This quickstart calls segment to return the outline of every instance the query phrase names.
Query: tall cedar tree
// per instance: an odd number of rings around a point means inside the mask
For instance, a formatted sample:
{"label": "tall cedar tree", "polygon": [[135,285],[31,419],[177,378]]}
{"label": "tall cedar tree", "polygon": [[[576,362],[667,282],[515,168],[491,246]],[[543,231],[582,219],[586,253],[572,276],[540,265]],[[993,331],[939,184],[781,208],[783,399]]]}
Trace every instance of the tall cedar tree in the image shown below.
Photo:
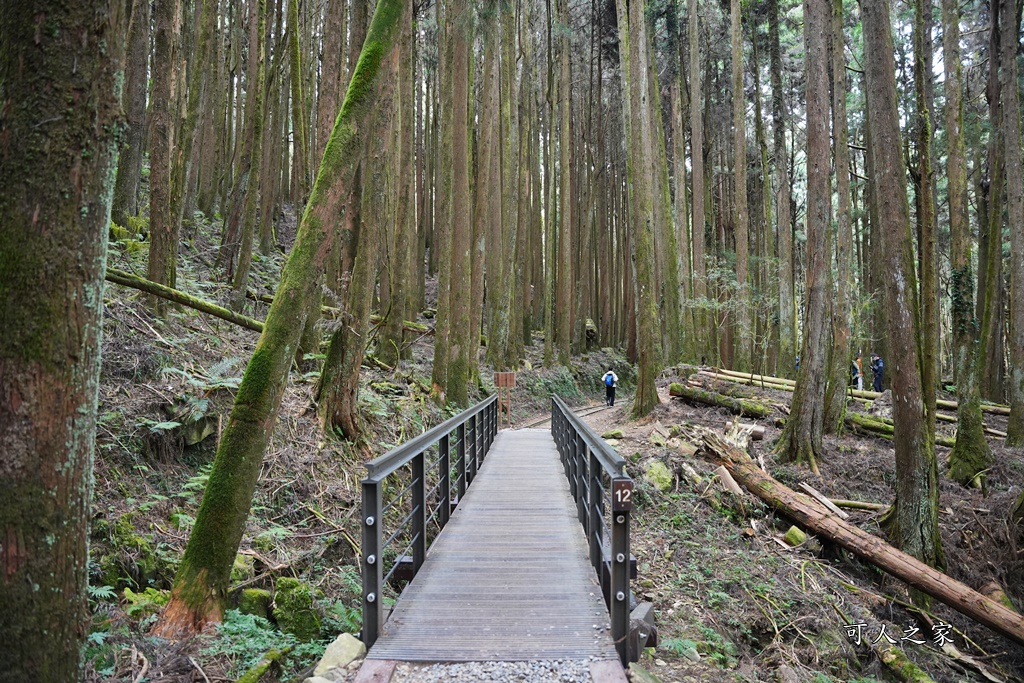
{"label": "tall cedar tree", "polygon": [[846,99],[847,77],[843,23],[843,0],[832,0],[831,27],[831,51],[833,156],[836,172],[836,192],[838,200],[836,215],[836,289],[832,318],[833,342],[831,346],[830,374],[826,397],[825,429],[830,433],[839,433],[842,428],[847,405],[846,392],[852,333],[852,298],[855,288],[853,262],[853,238],[850,199],[850,156],[848,141]]}
{"label": "tall cedar tree", "polygon": [[655,279],[654,230],[652,214],[652,190],[654,183],[652,109],[648,101],[650,92],[646,21],[642,3],[630,2],[628,10],[620,0],[618,6],[620,46],[620,60],[624,62],[624,111],[626,115],[627,179],[631,208],[630,223],[632,235],[633,284],[637,311],[636,317],[638,368],[637,388],[631,413],[635,417],[645,416],[659,403],[655,383],[661,360],[657,296]]}
{"label": "tall cedar tree", "polygon": [[[180,10],[181,4],[178,0],[155,0],[154,5],[155,46],[154,63],[166,66],[154,70],[151,113],[150,180],[150,244],[147,268],[147,280],[174,288],[178,245],[178,225],[174,219],[171,189],[171,155],[175,142],[173,121],[175,117],[174,106],[176,99],[176,75],[178,28],[181,22]],[[158,313],[162,313],[168,305],[162,299],[154,299],[153,304]]]}
{"label": "tall cedar tree", "polygon": [[829,333],[827,314],[829,306],[829,277],[831,249],[831,211],[829,135],[829,78],[827,41],[831,24],[831,10],[829,0],[804,0],[804,29],[807,117],[807,249],[805,331],[801,354],[801,363],[791,409],[791,414],[776,449],[783,461],[805,463],[817,474],[817,460],[823,452],[822,439],[824,420]]}
{"label": "tall cedar tree", "polygon": [[1005,147],[1007,206],[1007,213],[1011,243],[1010,280],[1009,350],[1010,363],[1007,391],[1011,409],[1007,430],[1006,446],[1024,446],[1024,163],[1022,159],[1022,147],[1017,56],[1020,38],[1019,4],[1011,0],[1003,0],[1000,69],[1002,81],[1001,94],[1003,99],[1002,114],[1003,143]]}
{"label": "tall cedar tree", "polygon": [[[706,229],[705,198],[702,86],[699,44],[699,34],[700,14],[698,8],[698,0],[688,0],[688,21],[689,67],[691,93],[690,102],[691,160],[692,218],[691,223],[693,270],[693,296],[700,303],[707,295],[705,272],[705,233]],[[708,351],[707,342],[707,320],[704,306],[697,305],[694,314],[694,355],[703,357]]]}
{"label": "tall cedar tree", "polygon": [[281,281],[255,350],[242,379],[229,421],[224,431],[194,527],[174,581],[171,598],[154,631],[165,636],[195,633],[212,621],[219,620],[229,584],[231,568],[240,543],[265,451],[275,425],[294,352],[308,307],[324,268],[324,258],[331,253],[332,224],[351,190],[376,101],[387,99],[387,89],[393,87],[393,79],[387,77],[397,66],[397,46],[406,0],[379,0],[352,81],[328,144],[293,246],[281,275]]}
{"label": "tall cedar tree", "polygon": [[769,19],[770,61],[772,96],[773,142],[775,166],[775,209],[779,263],[779,375],[789,377],[794,373],[796,354],[796,307],[794,291],[794,255],[791,224],[791,203],[787,148],[786,143],[784,97],[782,82],[782,64],[779,25],[779,0],[770,0]]}
{"label": "tall cedar tree", "polygon": [[124,106],[127,127],[123,146],[119,157],[112,208],[112,222],[126,228],[129,216],[136,217],[139,212],[138,192],[142,166],[146,115],[151,26],[151,0],[133,0],[131,13],[125,71]]}
{"label": "tall cedar tree", "polygon": [[752,310],[753,295],[749,280],[749,219],[748,212],[745,110],[746,105],[743,76],[742,0],[731,0],[731,30],[733,120],[734,174],[734,227],[736,266],[736,326],[735,369],[742,371],[750,370],[753,337]]}
{"label": "tall cedar tree", "polygon": [[902,153],[890,17],[887,0],[861,0],[865,45],[865,72],[869,118],[871,154],[874,168],[871,177],[880,217],[886,227],[881,232],[881,250],[886,277],[882,278],[890,352],[891,383],[894,407],[896,478],[896,501],[887,516],[887,530],[901,549],[934,567],[943,567],[944,560],[938,526],[938,471],[933,437],[928,428],[922,390],[922,369],[918,350],[920,346],[916,309],[917,305],[909,210],[905,188],[907,176]]}
{"label": "tall cedar tree", "polygon": [[958,404],[956,440],[949,457],[949,478],[964,484],[972,482],[978,474],[988,469],[992,462],[992,454],[984,433],[979,390],[979,325],[974,308],[975,276],[973,268],[972,245],[967,210],[968,205],[965,142],[963,132],[964,109],[963,100],[963,80],[960,56],[959,6],[956,0],[942,0],[944,85],[946,106],[947,169],[951,250],[951,307],[954,346],[954,365]]}
{"label": "tall cedar tree", "polygon": [[9,643],[0,652],[0,679],[73,683],[82,679],[82,648],[91,627],[88,600],[88,542],[100,359],[107,237],[119,139],[123,131],[120,108],[127,17],[122,3],[5,3],[0,8],[0,176],[5,179],[0,201],[0,322],[5,335],[0,350],[0,587],[0,630]]}

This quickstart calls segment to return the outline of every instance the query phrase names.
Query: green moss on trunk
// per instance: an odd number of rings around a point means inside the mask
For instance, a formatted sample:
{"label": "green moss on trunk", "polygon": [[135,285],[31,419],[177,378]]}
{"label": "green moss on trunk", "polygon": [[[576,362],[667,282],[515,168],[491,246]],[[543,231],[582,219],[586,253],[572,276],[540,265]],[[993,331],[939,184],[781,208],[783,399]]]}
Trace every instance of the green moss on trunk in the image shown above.
{"label": "green moss on trunk", "polygon": [[294,351],[327,254],[331,253],[328,226],[333,224],[352,185],[377,89],[381,86],[380,69],[383,59],[392,52],[398,33],[398,19],[407,0],[380,0],[357,69],[326,149],[320,171],[298,229],[296,240],[282,273],[280,284],[257,347],[243,377],[229,421],[225,428],[203,500],[179,570],[176,576],[172,598],[155,632],[172,635],[199,629],[210,619],[218,619],[226,594],[231,567],[241,539],[266,446],[274,428]]}

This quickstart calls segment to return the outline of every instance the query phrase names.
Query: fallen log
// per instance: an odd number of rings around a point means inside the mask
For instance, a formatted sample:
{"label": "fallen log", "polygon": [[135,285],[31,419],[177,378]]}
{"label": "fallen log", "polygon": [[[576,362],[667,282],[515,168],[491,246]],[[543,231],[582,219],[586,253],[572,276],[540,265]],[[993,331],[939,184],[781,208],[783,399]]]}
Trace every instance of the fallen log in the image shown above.
{"label": "fallen log", "polygon": [[697,377],[705,378],[720,382],[725,382],[748,385],[763,388],[788,391],[792,392],[794,389],[794,385],[786,384],[777,384],[769,382],[762,382],[750,379],[746,377],[738,377],[706,371],[701,371]]}
{"label": "fallen log", "polygon": [[707,429],[696,428],[691,430],[691,435],[698,447],[698,454],[716,465],[723,465],[742,486],[776,510],[804,527],[853,553],[911,586],[935,598],[961,613],[985,625],[1019,644],[1024,646],[1024,617],[855,526],[840,519],[816,500],[798,493],[780,483],[762,471],[743,451],[728,444],[719,436]]}
{"label": "fallen log", "polygon": [[106,280],[115,284],[128,287],[195,309],[256,332],[263,333],[263,321],[256,320],[209,302],[179,291],[120,270],[108,268],[105,275]]}
{"label": "fallen log", "polygon": [[871,511],[885,511],[892,506],[886,504],[840,499],[830,499],[831,502],[838,507],[851,509]]}
{"label": "fallen log", "polygon": [[[714,374],[720,375],[722,379],[730,377],[747,380],[749,384],[769,386],[774,384],[776,388],[795,387],[796,381],[787,379],[748,373],[742,373],[720,368]],[[999,404],[981,403],[981,411],[1002,415],[1009,415],[1010,409],[1007,405]],[[878,392],[847,388],[847,396],[872,400],[882,395]],[[957,402],[939,399],[936,403],[938,408],[955,411],[958,406]]]}
{"label": "fallen log", "polygon": [[[894,425],[882,418],[870,418],[860,413],[848,411],[845,416],[847,423],[871,432],[877,435],[891,440],[894,433]],[[936,435],[935,444],[952,448],[955,443],[955,439],[939,435]]]}
{"label": "fallen log", "polygon": [[771,412],[771,408],[760,403],[753,401],[728,397],[717,393],[689,387],[678,383],[671,383],[669,389],[670,395],[691,402],[727,408],[735,414],[755,418],[766,418]]}
{"label": "fallen log", "polygon": [[751,439],[757,441],[763,440],[765,435],[765,426],[762,425],[748,424],[737,422],[729,421],[725,423],[727,430],[734,426],[749,431]]}

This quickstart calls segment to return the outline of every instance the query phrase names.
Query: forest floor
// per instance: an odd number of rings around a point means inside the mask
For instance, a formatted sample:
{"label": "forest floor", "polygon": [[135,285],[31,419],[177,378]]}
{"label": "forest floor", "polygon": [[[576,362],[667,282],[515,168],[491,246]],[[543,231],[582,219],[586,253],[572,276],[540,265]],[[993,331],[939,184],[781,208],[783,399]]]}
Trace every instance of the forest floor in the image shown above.
{"label": "forest floor", "polygon": [[[86,652],[89,681],[234,681],[268,649],[284,644],[296,646],[282,671],[261,680],[300,681],[335,634],[360,630],[359,515],[362,463],[451,415],[430,402],[431,337],[412,340],[412,359],[390,372],[364,367],[359,396],[367,437],[360,449],[320,430],[313,399],[320,354],[296,363],[263,468],[232,579],[236,599],[245,588],[273,590],[280,577],[295,577],[308,587],[317,619],[308,642],[280,631],[279,613],[262,605],[266,618],[230,611],[222,627],[190,642],[172,644],[148,636],[186,543],[211,466],[217,440],[258,335],[188,310],[173,310],[164,322],[153,317],[138,292],[107,286],[90,569],[94,621]],[[621,428],[617,448],[628,461],[638,489],[632,541],[639,565],[636,597],[655,603],[659,645],[645,652],[640,664],[664,681],[895,681],[870,648],[883,626],[898,640],[914,626],[924,644],[904,643],[906,655],[938,681],[1024,680],[1024,654],[1016,645],[939,604],[932,610],[933,621],[950,624],[953,646],[983,663],[989,678],[936,647],[909,603],[905,585],[816,538],[792,549],[779,540],[790,524],[751,498],[736,512],[712,478],[713,466],[664,444],[656,431],[689,422],[720,430],[729,417],[724,410],[690,406],[666,394],[675,372],[667,370],[659,382],[662,404],[642,422],[628,420],[629,395],[636,373],[617,351],[600,350],[575,358],[573,368],[542,368],[542,340],[536,339],[516,380],[514,425],[544,427],[551,393],[558,393],[575,406],[603,405],[602,373],[614,366],[624,393],[614,407],[585,417],[598,433]],[[1024,454],[992,442],[997,463],[989,474],[989,496],[942,480],[941,523],[948,573],[976,589],[993,580],[1006,587],[1024,585],[1004,518],[1024,482]],[[751,442],[749,453],[787,486],[804,481],[832,497],[887,503],[893,498],[894,462],[889,441],[853,434],[826,438],[820,476],[777,462],[770,449],[779,432],[768,419],[765,440]],[[178,286],[196,296],[223,301],[228,290],[214,266],[216,248],[202,225],[182,248]],[[277,253],[255,259],[252,291],[270,294],[284,257]],[[144,259],[126,240],[111,245],[110,265],[144,274]],[[654,460],[664,463],[674,479],[663,493],[644,477]],[[851,511],[853,523],[878,534],[878,514]],[[861,646],[847,636],[849,623],[865,623]],[[777,404],[789,404],[786,392],[754,390]],[[687,464],[705,481],[694,488],[681,473]],[[246,313],[262,319],[267,306],[253,303]],[[481,367],[481,386],[493,391],[490,371]],[[940,470],[949,450],[939,447]]]}

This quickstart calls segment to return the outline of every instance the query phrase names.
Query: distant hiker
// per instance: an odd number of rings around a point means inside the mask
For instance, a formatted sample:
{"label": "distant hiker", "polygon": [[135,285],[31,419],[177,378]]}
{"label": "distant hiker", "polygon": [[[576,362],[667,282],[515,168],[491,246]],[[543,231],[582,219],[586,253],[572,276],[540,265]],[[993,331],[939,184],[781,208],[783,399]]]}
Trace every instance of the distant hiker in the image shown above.
{"label": "distant hiker", "polygon": [[795,369],[798,373],[800,369],[800,357],[798,354],[795,358]]}
{"label": "distant hiker", "polygon": [[853,360],[851,364],[851,385],[856,387],[856,389],[862,391],[863,389],[863,380],[864,376],[863,371],[862,360],[860,356],[859,356]]}
{"label": "distant hiker", "polygon": [[613,407],[615,399],[615,391],[617,384],[618,377],[610,367],[609,370],[603,375],[602,380],[606,387],[606,404]]}
{"label": "distant hiker", "polygon": [[882,385],[884,370],[884,362],[880,356],[876,354],[872,354],[871,361],[871,368],[873,375],[873,387],[875,391],[881,393],[883,390]]}

